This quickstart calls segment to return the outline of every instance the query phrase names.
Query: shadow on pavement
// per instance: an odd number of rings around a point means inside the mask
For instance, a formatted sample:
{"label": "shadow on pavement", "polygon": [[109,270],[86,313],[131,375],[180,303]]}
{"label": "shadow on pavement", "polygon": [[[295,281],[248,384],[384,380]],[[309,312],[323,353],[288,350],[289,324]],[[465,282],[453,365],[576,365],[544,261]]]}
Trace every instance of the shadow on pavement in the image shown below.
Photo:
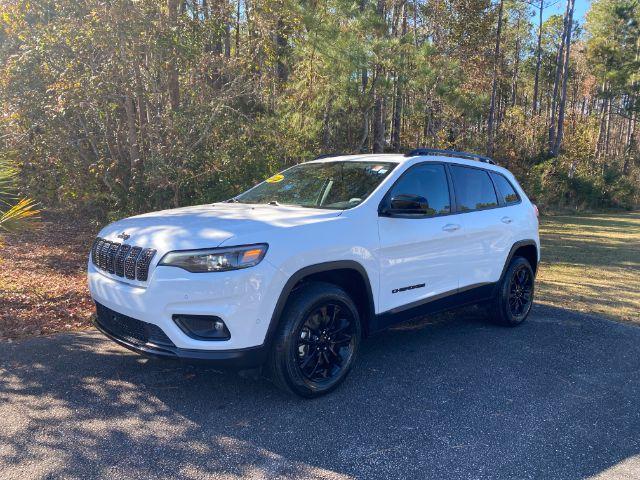
{"label": "shadow on pavement", "polygon": [[367,339],[358,365],[342,387],[330,396],[310,401],[287,397],[265,380],[145,359],[114,345],[96,333],[72,334],[0,344],[0,478],[80,477],[234,478],[244,476],[259,478],[582,478],[612,472],[621,464],[634,471],[634,457],[640,453],[640,328],[538,305],[529,321],[516,329],[500,328],[476,319],[472,310],[416,322]]}

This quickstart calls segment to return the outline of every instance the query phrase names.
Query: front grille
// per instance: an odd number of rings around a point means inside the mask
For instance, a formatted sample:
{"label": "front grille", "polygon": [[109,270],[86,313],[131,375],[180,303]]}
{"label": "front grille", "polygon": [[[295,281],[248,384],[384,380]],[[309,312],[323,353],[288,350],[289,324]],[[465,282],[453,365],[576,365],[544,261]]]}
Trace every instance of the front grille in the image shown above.
{"label": "front grille", "polygon": [[170,340],[160,327],[156,325],[141,321],[114,311],[101,304],[96,302],[97,321],[98,325],[108,333],[117,338],[138,346],[143,346],[147,344],[152,344],[164,347],[170,347],[175,348],[175,344]]}
{"label": "front grille", "polygon": [[98,268],[112,274],[132,280],[146,281],[148,279],[149,267],[152,260],[156,253],[156,250],[107,241],[98,237],[93,243],[91,251],[91,261]]}

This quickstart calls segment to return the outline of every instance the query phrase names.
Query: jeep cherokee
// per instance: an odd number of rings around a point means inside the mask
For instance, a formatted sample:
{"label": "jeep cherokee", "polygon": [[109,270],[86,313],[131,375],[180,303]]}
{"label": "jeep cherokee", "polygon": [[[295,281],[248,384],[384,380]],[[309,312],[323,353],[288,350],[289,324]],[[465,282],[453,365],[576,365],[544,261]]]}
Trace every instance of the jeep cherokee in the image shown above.
{"label": "jeep cherokee", "polygon": [[225,202],[147,213],[115,222],[104,228],[92,246],[88,268],[89,287],[97,308],[96,325],[106,336],[134,351],[158,357],[208,361],[237,368],[265,366],[277,385],[306,398],[330,392],[344,380],[356,357],[362,338],[400,322],[420,315],[472,303],[486,303],[492,319],[510,327],[523,322],[531,310],[539,251],[537,210],[511,173],[485,157],[467,153],[419,148],[407,154],[371,154],[325,157],[286,169],[245,192]]}

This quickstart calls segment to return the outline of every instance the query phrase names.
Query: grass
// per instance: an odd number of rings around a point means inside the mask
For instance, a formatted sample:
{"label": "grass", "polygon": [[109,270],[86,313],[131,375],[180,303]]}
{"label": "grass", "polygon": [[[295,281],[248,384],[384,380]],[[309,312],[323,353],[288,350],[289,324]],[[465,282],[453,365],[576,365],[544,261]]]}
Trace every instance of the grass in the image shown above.
{"label": "grass", "polygon": [[542,251],[542,261],[539,272],[536,296],[537,302],[577,311],[601,315],[611,318],[640,323],[640,213],[615,213],[543,217],[540,228]]}

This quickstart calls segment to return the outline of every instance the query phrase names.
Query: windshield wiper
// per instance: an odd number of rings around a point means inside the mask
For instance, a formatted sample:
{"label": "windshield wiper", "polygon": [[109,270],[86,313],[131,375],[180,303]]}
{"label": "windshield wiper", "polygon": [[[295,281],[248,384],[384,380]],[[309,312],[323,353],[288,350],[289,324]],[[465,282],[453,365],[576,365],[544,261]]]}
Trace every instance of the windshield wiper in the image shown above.
{"label": "windshield wiper", "polygon": [[277,201],[273,200],[270,201],[266,203],[269,205],[280,206],[280,205]]}
{"label": "windshield wiper", "polygon": [[227,200],[223,203],[241,203],[235,198],[231,198]]}

